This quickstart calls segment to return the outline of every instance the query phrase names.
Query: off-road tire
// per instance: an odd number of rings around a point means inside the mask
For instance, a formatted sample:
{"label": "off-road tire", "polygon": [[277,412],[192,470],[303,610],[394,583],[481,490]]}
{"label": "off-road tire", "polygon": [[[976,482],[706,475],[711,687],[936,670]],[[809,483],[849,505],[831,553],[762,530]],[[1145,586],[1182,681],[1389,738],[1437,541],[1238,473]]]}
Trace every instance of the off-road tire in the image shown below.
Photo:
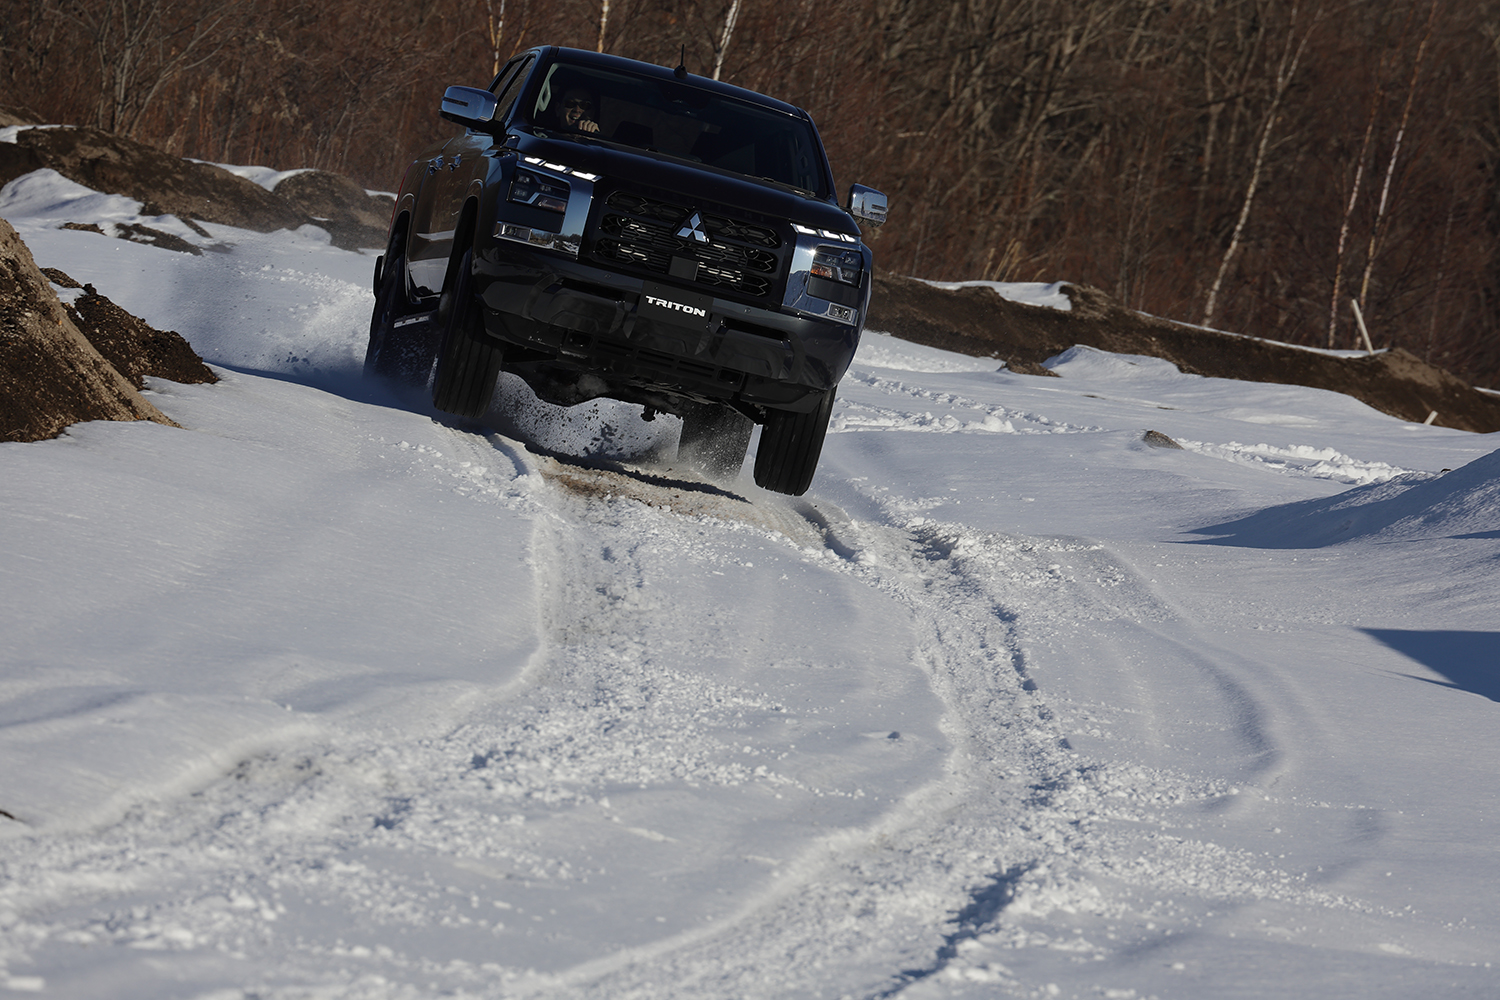
{"label": "off-road tire", "polygon": [[481,417],[489,407],[503,359],[503,349],[484,335],[482,307],[473,290],[473,249],[466,249],[461,258],[450,270],[438,308],[438,324],[444,329],[433,386],[433,404],[437,409],[466,418]]}
{"label": "off-road tire", "polygon": [[836,393],[830,388],[810,413],[771,410],[764,425],[755,461],[754,476],[757,485],[767,490],[795,496],[803,495],[810,485],[817,467]]}
{"label": "off-road tire", "polygon": [[732,408],[721,404],[694,403],[682,415],[683,424],[678,445],[678,459],[700,470],[711,480],[727,480],[737,476],[744,463],[754,426],[754,422]]}

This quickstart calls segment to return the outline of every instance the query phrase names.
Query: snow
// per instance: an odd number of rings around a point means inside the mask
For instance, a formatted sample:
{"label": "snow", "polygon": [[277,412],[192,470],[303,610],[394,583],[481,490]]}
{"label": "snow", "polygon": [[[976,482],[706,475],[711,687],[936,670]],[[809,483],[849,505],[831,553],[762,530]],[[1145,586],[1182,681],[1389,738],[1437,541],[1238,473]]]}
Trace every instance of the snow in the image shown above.
{"label": "snow", "polygon": [[[1189,376],[1158,360],[1073,348],[1041,379],[870,332],[841,392],[814,487],[798,500],[692,478],[670,460],[677,422],[614,403],[551,409],[508,377],[484,422],[450,422],[417,398],[360,379],[373,259],[331,247],[320,231],[173,233],[221,252],[193,256],[57,226],[141,221],[140,206],[37,172],[0,189],[0,207],[37,256],[159,326],[180,330],[224,378],[210,387],[151,380],[151,399],[182,425],[82,423],[54,441],[0,447],[0,988],[57,997],[311,998],[506,997],[1492,997],[1500,980],[1500,877],[1493,761],[1500,752],[1500,438],[1398,421],[1329,391]],[[1148,447],[1148,428],[1183,448]]]}
{"label": "snow", "polygon": [[971,287],[982,287],[991,289],[1005,299],[1025,304],[1048,307],[1066,311],[1071,311],[1071,301],[1063,290],[1064,282],[1021,282],[969,281],[951,282],[927,281],[926,283],[940,289],[949,290]]}
{"label": "snow", "polygon": [[0,142],[12,144],[17,144],[17,137],[21,132],[31,129],[53,129],[67,127],[56,125],[21,125],[0,127]]}
{"label": "snow", "polygon": [[[310,172],[311,168],[301,168],[289,170],[279,170],[265,166],[247,166],[217,163],[209,163],[252,182],[268,190],[274,190],[279,183],[289,177],[303,173]],[[192,161],[196,162],[207,163],[210,161]]]}

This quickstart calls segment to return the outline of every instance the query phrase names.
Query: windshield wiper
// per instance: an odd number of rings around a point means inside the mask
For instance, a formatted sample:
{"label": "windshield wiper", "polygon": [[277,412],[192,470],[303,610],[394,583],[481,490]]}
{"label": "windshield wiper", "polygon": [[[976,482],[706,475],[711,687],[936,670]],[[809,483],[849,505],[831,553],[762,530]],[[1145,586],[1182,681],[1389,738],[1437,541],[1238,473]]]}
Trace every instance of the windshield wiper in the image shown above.
{"label": "windshield wiper", "polygon": [[769,183],[775,186],[792,192],[807,198],[817,198],[816,194],[812,191],[797,186],[768,176],[760,176],[755,179]]}

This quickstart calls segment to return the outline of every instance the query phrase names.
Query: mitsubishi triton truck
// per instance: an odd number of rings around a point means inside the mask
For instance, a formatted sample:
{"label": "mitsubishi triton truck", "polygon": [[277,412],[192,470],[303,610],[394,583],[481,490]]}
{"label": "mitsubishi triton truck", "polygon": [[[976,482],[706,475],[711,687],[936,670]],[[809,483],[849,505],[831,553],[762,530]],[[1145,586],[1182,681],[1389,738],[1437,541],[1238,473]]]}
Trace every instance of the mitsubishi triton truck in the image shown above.
{"label": "mitsubishi triton truck", "polygon": [[448,87],[439,112],[465,131],[426,150],[406,169],[384,252],[377,260],[366,373],[430,387],[436,409],[472,419],[487,411],[500,370],[514,372],[544,401],[567,407],[602,397],[641,405],[645,420],[665,412],[682,418],[679,454],[714,478],[738,474],[756,424],[763,426],[754,463],[754,481],[767,490],[796,495],[806,492],[817,466],[836,391],[858,345],[870,298],[872,257],[859,228],[884,222],[887,200],[880,192],[855,184],[841,207],[819,134],[807,112],[760,94],[672,69],[582,50],[542,46],[514,57],[487,88]]}

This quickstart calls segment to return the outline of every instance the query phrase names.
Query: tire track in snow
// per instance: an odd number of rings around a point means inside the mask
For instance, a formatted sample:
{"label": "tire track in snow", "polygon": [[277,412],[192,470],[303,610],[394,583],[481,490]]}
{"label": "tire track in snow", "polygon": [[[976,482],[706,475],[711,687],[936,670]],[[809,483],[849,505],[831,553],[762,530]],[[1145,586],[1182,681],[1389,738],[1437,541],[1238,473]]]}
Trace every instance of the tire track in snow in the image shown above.
{"label": "tire track in snow", "polygon": [[[939,948],[954,900],[966,898],[970,883],[984,878],[994,858],[1021,854],[1008,843],[1003,825],[976,821],[969,803],[986,799],[990,820],[997,812],[1014,820],[1024,814],[1038,778],[1038,748],[1026,744],[1055,742],[1055,734],[1017,718],[1017,701],[1029,699],[1010,648],[992,614],[976,628],[958,615],[942,621],[927,617],[914,625],[929,634],[918,638],[916,656],[939,687],[948,679],[943,663],[966,663],[984,680],[968,692],[946,691],[950,706],[971,697],[986,707],[1015,722],[997,731],[977,732],[949,722],[949,736],[958,746],[949,757],[948,774],[913,793],[867,828],[853,830],[807,851],[792,870],[718,934],[700,936],[635,968],[628,967],[580,986],[580,995],[619,996],[780,996],[792,992],[816,993],[818,984],[842,994],[857,982],[865,984],[859,992],[881,992],[900,969],[925,962],[925,954]],[[877,567],[893,554],[866,544],[835,511],[821,512],[809,502],[768,501],[798,512],[825,535],[820,561],[836,569]],[[1004,756],[1017,772],[977,775],[971,762]],[[911,609],[901,592],[911,581],[889,587],[888,572],[865,573],[860,582],[893,592]],[[883,536],[905,558],[908,540]],[[1029,856],[1011,868],[1030,866]],[[1036,710],[1025,705],[1021,717]]]}
{"label": "tire track in snow", "polygon": [[974,411],[981,416],[975,421],[962,422],[952,415],[936,416],[929,412],[915,413],[907,406],[899,409],[840,399],[830,425],[830,432],[901,429],[949,433],[959,431],[979,431],[1028,434],[1099,433],[1105,428],[1091,425],[1078,425],[1056,420],[1037,413],[984,403],[956,393],[933,390],[924,386],[872,373],[856,365],[845,377],[848,381],[866,386],[890,397],[907,399],[940,407]]}
{"label": "tire track in snow", "polygon": [[[1155,599],[1141,581],[1099,546],[1061,539],[1026,539],[917,520],[912,536],[922,557],[944,564],[948,572],[931,575],[934,618],[967,605],[975,634],[985,632],[986,609],[1007,626],[1003,636],[1025,693],[1044,678],[1033,704],[1036,721],[1015,747],[998,743],[971,758],[977,771],[1004,769],[1019,757],[1031,782],[1018,837],[961,908],[955,906],[950,933],[931,964],[903,974],[883,995],[917,991],[926,979],[978,984],[982,996],[997,988],[1032,996],[1045,984],[1020,980],[1005,965],[1019,949],[1041,947],[1101,956],[1121,946],[1059,934],[1058,922],[1076,933],[1106,920],[1137,925],[1135,947],[1162,934],[1148,918],[1177,913],[1185,926],[1200,926],[1205,900],[1222,912],[1246,901],[1271,900],[1323,909],[1360,910],[1362,904],[1309,886],[1307,878],[1278,870],[1272,860],[1177,832],[1199,828],[1202,815],[1246,805],[1220,765],[1197,778],[1131,763],[1103,763],[1071,750],[1057,722],[1047,682],[1048,643],[1061,640],[1065,658],[1089,651],[1065,633],[1099,631],[1099,645],[1136,642],[1157,654],[1176,646],[1181,660],[1200,673],[1205,693],[1191,702],[1198,708],[1221,705],[1224,718],[1211,724],[1227,747],[1223,757],[1252,777],[1275,767],[1279,743],[1268,728],[1261,701],[1275,692],[1245,690],[1223,666],[1233,655],[1170,638],[1192,626]],[[972,670],[981,657],[955,657],[945,664],[935,655],[934,677],[948,670],[952,689],[943,696],[972,731],[996,726],[992,705],[974,699],[985,679]]]}
{"label": "tire track in snow", "polygon": [[[1136,833],[1133,827],[1185,825],[1182,812],[1216,807],[1232,797],[1229,784],[1141,767],[1092,764],[1071,749],[1029,674],[1027,607],[1052,606],[1054,618],[1072,611],[1087,617],[1162,621],[1171,615],[1134,590],[1128,573],[1095,547],[1069,541],[1016,538],[927,523],[912,530],[852,523],[811,503],[772,499],[767,505],[788,507],[824,535],[825,562],[907,605],[922,667],[950,711],[947,730],[955,745],[946,777],[923,788],[872,825],[809,853],[797,871],[722,930],[656,949],[640,963],[576,985],[580,995],[705,995],[776,996],[822,984],[835,995],[894,996],[933,977],[1005,987],[1025,996],[1032,990],[987,955],[1031,946],[1100,956],[1109,950],[1048,926],[1055,914],[1127,919],[1135,909],[1192,913],[1190,900],[1279,899],[1306,905],[1346,908],[1357,904],[1316,890],[1249,855],[1188,837]],[[1065,557],[1084,564],[1093,585],[1127,598],[1100,608],[1061,567]]]}

